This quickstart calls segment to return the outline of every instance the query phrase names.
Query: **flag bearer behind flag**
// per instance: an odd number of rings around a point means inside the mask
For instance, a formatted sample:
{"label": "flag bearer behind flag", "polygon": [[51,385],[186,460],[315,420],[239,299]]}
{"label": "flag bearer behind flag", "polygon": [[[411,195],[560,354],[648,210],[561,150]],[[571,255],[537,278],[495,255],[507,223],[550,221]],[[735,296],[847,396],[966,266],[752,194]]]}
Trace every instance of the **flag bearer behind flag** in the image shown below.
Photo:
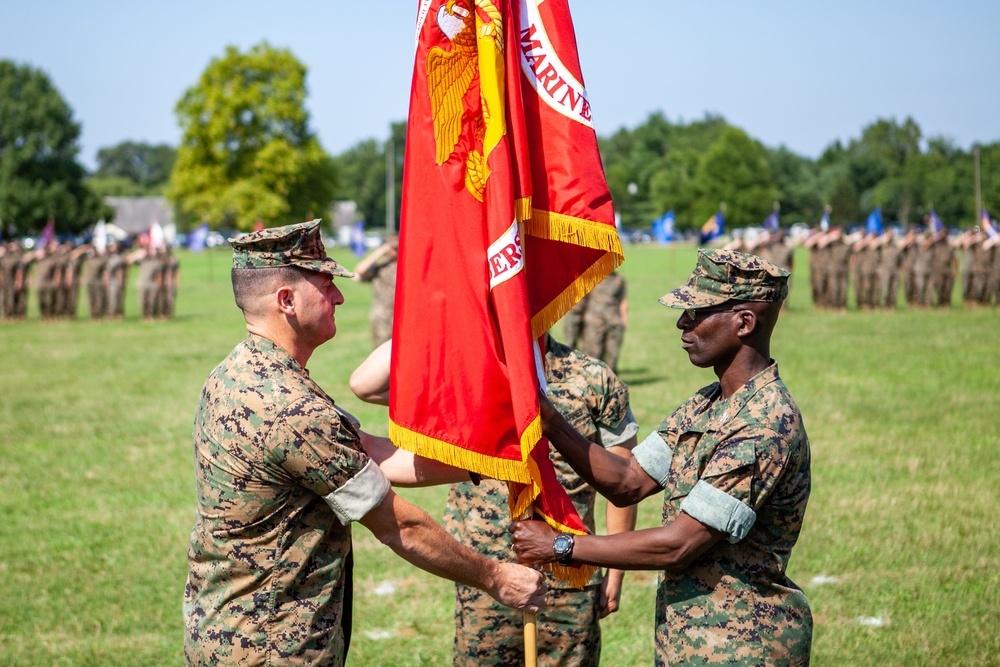
{"label": "flag bearer behind flag", "polygon": [[[554,339],[547,333],[543,339],[546,396],[583,436],[621,457],[630,457],[638,428],[630,408],[628,387],[604,363]],[[547,605],[537,616],[537,654],[539,666],[597,667],[601,653],[600,619],[618,610],[624,571],[612,569],[597,574],[580,590],[547,574]],[[525,650],[521,615],[496,603],[479,590],[456,583],[454,667],[521,665]],[[496,561],[513,562],[514,556],[508,526],[511,518],[506,510],[507,484],[487,478],[478,483],[462,482],[450,487],[443,525],[457,540]],[[388,406],[390,341],[374,351],[351,376],[351,389],[363,400]],[[594,533],[596,491],[575,473],[555,449],[549,450],[559,480],[589,530]],[[618,508],[608,502],[606,521],[609,535],[635,529],[636,506]]]}

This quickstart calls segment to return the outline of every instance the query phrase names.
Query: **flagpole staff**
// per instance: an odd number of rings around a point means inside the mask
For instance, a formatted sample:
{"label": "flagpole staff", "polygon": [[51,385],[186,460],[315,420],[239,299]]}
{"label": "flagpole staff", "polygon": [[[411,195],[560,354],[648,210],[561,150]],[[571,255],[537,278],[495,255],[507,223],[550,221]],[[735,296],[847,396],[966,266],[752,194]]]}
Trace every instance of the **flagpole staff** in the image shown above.
{"label": "flagpole staff", "polygon": [[[523,611],[523,624],[525,667],[537,667],[537,612]],[[543,355],[539,341],[535,340],[532,344],[536,375],[541,392],[547,391],[547,384],[545,378]],[[525,521],[532,519],[534,514],[534,507],[532,504],[517,520]]]}
{"label": "flagpole staff", "polygon": [[[537,613],[525,610],[523,612],[523,627],[524,661],[525,667],[537,667]],[[519,522],[529,520],[533,517],[533,506],[518,517]]]}

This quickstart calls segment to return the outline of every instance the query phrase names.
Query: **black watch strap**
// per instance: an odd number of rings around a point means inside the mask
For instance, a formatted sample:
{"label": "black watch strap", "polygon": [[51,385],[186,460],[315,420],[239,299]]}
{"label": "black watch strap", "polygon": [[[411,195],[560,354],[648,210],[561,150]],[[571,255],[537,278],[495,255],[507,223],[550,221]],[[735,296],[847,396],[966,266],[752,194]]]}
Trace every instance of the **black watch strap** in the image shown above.
{"label": "black watch strap", "polygon": [[562,565],[570,565],[572,561],[572,557],[575,539],[573,535],[569,533],[561,533],[553,540],[553,552],[556,557],[556,561]]}

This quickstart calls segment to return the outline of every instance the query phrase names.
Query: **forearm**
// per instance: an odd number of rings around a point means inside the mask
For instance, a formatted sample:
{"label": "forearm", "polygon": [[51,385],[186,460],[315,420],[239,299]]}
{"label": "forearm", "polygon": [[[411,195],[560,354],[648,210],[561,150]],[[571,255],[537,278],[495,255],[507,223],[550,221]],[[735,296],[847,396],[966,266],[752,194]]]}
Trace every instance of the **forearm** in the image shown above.
{"label": "forearm", "polygon": [[452,539],[442,527],[421,510],[394,495],[392,510],[398,530],[388,531],[386,535],[376,535],[384,544],[410,563],[432,574],[466,585],[488,590],[496,586],[496,563]]}
{"label": "forearm", "polygon": [[419,508],[391,493],[378,505],[360,520],[379,540],[408,562],[432,574],[466,585],[482,589],[499,602],[513,608],[535,611],[544,603],[544,580],[539,572],[518,565],[493,561],[454,540],[438,524]]}
{"label": "forearm", "polygon": [[[722,533],[706,526],[682,513],[675,522],[667,526],[636,531],[610,536],[587,535],[576,538],[573,553],[573,560],[581,563],[603,566],[620,570],[662,570],[676,572],[682,571],[695,559],[721,538]],[[679,526],[677,522],[684,522],[684,527]]]}
{"label": "forearm", "polygon": [[576,472],[603,496],[619,507],[632,505],[659,488],[634,460],[617,455],[590,441],[573,428],[563,416],[558,414],[546,421],[545,435]]}
{"label": "forearm", "polygon": [[375,436],[361,432],[362,444],[366,453],[379,467],[394,486],[407,487],[427,486],[466,481],[470,479],[469,472],[398,448],[387,438]]}
{"label": "forearm", "polygon": [[[609,502],[606,509],[606,527],[608,536],[634,531],[637,518],[637,505],[630,505],[626,507],[617,507]],[[617,568],[610,568],[606,575],[609,581],[610,590],[620,591],[622,582],[624,578],[624,571]]]}

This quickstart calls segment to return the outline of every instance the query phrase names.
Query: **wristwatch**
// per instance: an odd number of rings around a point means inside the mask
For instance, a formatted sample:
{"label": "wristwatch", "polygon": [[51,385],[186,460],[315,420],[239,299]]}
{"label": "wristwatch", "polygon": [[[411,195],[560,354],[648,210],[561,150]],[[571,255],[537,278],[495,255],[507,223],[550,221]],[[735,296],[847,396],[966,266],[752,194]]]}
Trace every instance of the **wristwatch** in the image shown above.
{"label": "wristwatch", "polygon": [[562,565],[569,565],[572,561],[572,554],[574,546],[574,536],[569,533],[561,533],[554,538],[552,549],[558,563]]}

